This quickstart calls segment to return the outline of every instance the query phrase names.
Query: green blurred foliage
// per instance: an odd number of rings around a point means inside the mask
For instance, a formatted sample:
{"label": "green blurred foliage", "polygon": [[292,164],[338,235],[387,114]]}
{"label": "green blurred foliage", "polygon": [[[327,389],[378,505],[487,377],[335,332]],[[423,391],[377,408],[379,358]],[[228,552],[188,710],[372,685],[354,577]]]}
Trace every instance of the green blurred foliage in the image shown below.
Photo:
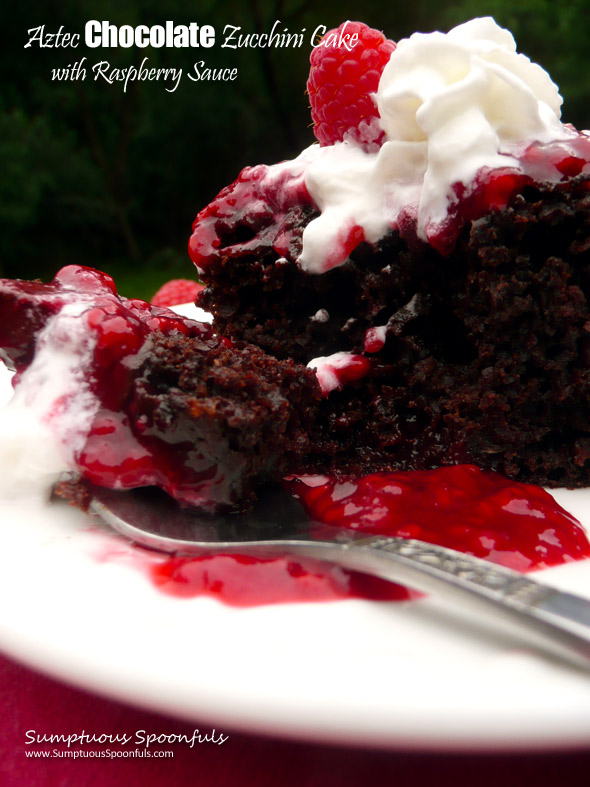
{"label": "green blurred foliage", "polygon": [[[347,18],[359,18],[397,40],[417,30],[445,29],[475,16],[490,14],[514,32],[520,49],[548,69],[566,96],[564,117],[582,127],[590,126],[590,81],[585,77],[590,57],[586,49],[589,0],[463,0],[445,5],[429,0],[416,0],[411,4],[366,1],[359,13],[358,2],[327,0],[315,4],[308,0],[210,0],[188,4],[183,0],[97,0],[83,4],[69,0],[29,0],[10,9],[10,31],[0,57],[3,78],[0,93],[0,265],[5,276],[50,278],[61,265],[74,262],[97,266],[115,275],[122,292],[148,298],[167,277],[193,275],[185,250],[193,216],[247,164],[288,159],[313,141],[305,91],[312,29],[322,24],[332,28]],[[47,32],[56,32],[62,24],[66,31],[82,33],[88,19],[108,20],[117,25],[160,24],[170,18],[177,24],[213,24],[219,36],[213,49],[87,49],[83,43],[76,49],[24,48],[28,29],[45,24]],[[150,67],[182,68],[185,73],[176,92],[166,92],[163,82],[132,82],[125,94],[120,83],[95,82],[89,66],[103,59],[119,69],[138,64],[147,56]],[[244,33],[269,31],[276,19],[293,34],[306,29],[303,47],[286,49],[221,49],[223,26],[241,26]],[[238,67],[237,82],[191,82],[186,75],[200,59],[211,67]],[[69,65],[86,56],[87,77],[84,81],[52,82],[51,69]]]}

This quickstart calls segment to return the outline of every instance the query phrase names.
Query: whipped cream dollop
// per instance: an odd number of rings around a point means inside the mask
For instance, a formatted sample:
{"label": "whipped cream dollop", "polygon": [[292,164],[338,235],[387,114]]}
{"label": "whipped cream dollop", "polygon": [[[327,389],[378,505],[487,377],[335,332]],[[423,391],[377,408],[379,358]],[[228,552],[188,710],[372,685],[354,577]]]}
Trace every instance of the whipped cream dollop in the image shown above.
{"label": "whipped cream dollop", "polygon": [[578,132],[560,122],[561,95],[546,71],[517,51],[512,33],[499,27],[491,17],[474,19],[446,33],[415,34],[399,42],[382,74],[375,98],[386,139],[379,151],[371,154],[349,140],[324,147],[313,145],[292,162],[277,166],[302,166],[308,191],[322,213],[304,231],[300,265],[309,272],[320,273],[342,263],[362,238],[373,243],[404,222],[411,222],[419,238],[428,242],[441,230],[457,197],[457,183],[469,187],[479,171],[508,167],[519,171],[519,157],[530,144],[571,140]]}

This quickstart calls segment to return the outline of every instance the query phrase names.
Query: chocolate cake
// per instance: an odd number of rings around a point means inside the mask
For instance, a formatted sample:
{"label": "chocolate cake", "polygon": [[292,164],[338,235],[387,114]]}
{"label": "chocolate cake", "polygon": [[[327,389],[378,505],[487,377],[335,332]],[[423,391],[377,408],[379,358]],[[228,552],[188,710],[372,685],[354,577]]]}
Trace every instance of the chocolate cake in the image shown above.
{"label": "chocolate cake", "polygon": [[[347,22],[312,53],[308,87],[318,141],[292,161],[248,168],[196,216],[188,251],[206,285],[196,302],[214,316],[213,326],[180,317],[166,309],[118,296],[110,277],[77,265],[63,269],[52,284],[3,281],[0,287],[0,348],[18,374],[12,413],[22,409],[55,444],[53,474],[70,469],[91,482],[117,488],[157,484],[183,504],[210,510],[248,506],[259,485],[292,473],[317,472],[351,476],[387,470],[420,470],[465,463],[501,472],[513,479],[550,486],[582,486],[590,483],[590,137],[560,122],[561,98],[546,72],[518,53],[511,35],[489,19],[478,19],[444,34],[417,34],[396,45],[365,25]],[[350,41],[350,49],[333,49],[340,40]]]}
{"label": "chocolate cake", "polygon": [[[426,469],[453,463],[472,463],[522,481],[552,486],[582,486],[590,482],[590,139],[558,121],[560,98],[546,74],[548,84],[538,90],[538,128],[514,142],[514,135],[502,143],[502,129],[514,119],[508,114],[496,128],[498,166],[490,167],[467,129],[465,140],[458,138],[455,124],[443,154],[421,135],[395,139],[396,127],[377,142],[338,128],[326,141],[325,111],[319,141],[293,162],[249,168],[196,217],[188,250],[207,286],[197,303],[213,313],[218,331],[235,340],[247,340],[278,359],[292,359],[315,368],[324,391],[306,465],[322,472],[360,474],[377,470]],[[395,208],[406,183],[394,178],[384,186],[385,218],[378,233],[363,212],[362,199],[374,199],[373,191],[362,192],[357,184],[366,172],[372,190],[382,167],[403,143],[403,155],[449,155],[458,171],[466,154],[476,161],[471,177],[442,181],[445,215],[425,188],[432,168],[428,159],[419,186]],[[467,53],[476,66],[498,48],[501,67],[513,56],[518,77],[534,65],[515,52],[511,36],[488,20],[475,20],[433,41],[459,59]],[[408,52],[429,58],[427,35],[399,44],[381,77],[374,116],[386,117]],[[383,42],[361,24],[347,23],[359,35],[359,62]],[[326,78],[319,54],[313,54],[310,82],[321,93],[321,78],[338,81],[335,64]],[[478,97],[469,99],[491,124],[494,112]],[[523,102],[529,101],[536,73],[523,78]],[[403,97],[407,98],[409,77],[403,73]],[[341,182],[333,173],[344,162]],[[339,209],[339,224],[327,219]]]}
{"label": "chocolate cake", "polygon": [[56,481],[60,470],[72,470],[91,483],[120,489],[157,484],[183,504],[211,511],[249,506],[257,486],[277,479],[297,465],[306,450],[320,391],[313,372],[290,361],[278,361],[252,345],[231,342],[215,334],[209,325],[178,316],[170,310],[117,296],[111,277],[87,268],[69,265],[49,284],[8,280],[0,281],[0,343],[5,361],[17,371],[18,384],[11,407],[16,414],[23,403],[31,420],[38,419],[39,430],[48,427],[47,439],[57,442]]}

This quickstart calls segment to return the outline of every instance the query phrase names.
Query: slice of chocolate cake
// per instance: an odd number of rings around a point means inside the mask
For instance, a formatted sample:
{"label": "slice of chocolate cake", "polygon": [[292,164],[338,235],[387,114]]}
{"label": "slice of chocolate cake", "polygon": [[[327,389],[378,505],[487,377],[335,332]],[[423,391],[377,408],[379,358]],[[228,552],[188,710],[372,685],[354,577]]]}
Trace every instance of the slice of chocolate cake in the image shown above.
{"label": "slice of chocolate cake", "polygon": [[357,36],[354,50],[314,49],[308,86],[318,141],[293,161],[247,169],[196,217],[188,250],[207,286],[197,303],[213,313],[218,331],[235,340],[248,340],[280,359],[291,358],[316,370],[324,395],[307,462],[310,469],[358,474],[381,469],[423,469],[460,462],[474,463],[518,479],[548,485],[582,486],[590,482],[590,138],[560,121],[561,98],[546,72],[517,52],[512,36],[489,19],[476,19],[445,34],[416,35],[395,45],[360,23],[345,23],[346,31]]}
{"label": "slice of chocolate cake", "polygon": [[70,470],[92,483],[118,489],[158,485],[181,503],[210,511],[248,506],[258,485],[275,480],[296,466],[307,449],[320,391],[313,372],[290,361],[277,361],[258,348],[220,338],[209,325],[178,316],[170,310],[117,296],[111,277],[88,268],[70,266],[62,270],[51,284],[5,280],[0,282],[0,343],[5,361],[17,370],[15,395],[5,416],[24,414],[39,427],[38,439],[56,445],[46,474],[50,482],[56,481],[62,471]]}

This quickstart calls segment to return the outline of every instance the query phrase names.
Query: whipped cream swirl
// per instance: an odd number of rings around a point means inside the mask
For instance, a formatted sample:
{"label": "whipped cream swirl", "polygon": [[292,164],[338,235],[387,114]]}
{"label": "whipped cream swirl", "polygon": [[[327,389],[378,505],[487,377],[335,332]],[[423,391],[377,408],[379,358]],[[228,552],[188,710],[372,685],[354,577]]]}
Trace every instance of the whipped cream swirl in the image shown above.
{"label": "whipped cream swirl", "polygon": [[351,235],[375,242],[403,222],[412,222],[419,238],[429,242],[445,223],[452,203],[457,201],[455,184],[471,185],[479,170],[509,167],[519,170],[519,156],[532,142],[543,143],[571,139],[577,133],[560,122],[561,95],[546,71],[517,51],[512,33],[499,27],[491,17],[473,19],[444,34],[437,32],[427,34],[417,33],[399,43],[384,70],[375,99],[387,139],[377,153],[368,153],[349,140],[326,147],[312,145],[295,161],[304,167],[306,186],[322,214],[305,229],[300,264],[308,272],[321,273],[347,259]]}

